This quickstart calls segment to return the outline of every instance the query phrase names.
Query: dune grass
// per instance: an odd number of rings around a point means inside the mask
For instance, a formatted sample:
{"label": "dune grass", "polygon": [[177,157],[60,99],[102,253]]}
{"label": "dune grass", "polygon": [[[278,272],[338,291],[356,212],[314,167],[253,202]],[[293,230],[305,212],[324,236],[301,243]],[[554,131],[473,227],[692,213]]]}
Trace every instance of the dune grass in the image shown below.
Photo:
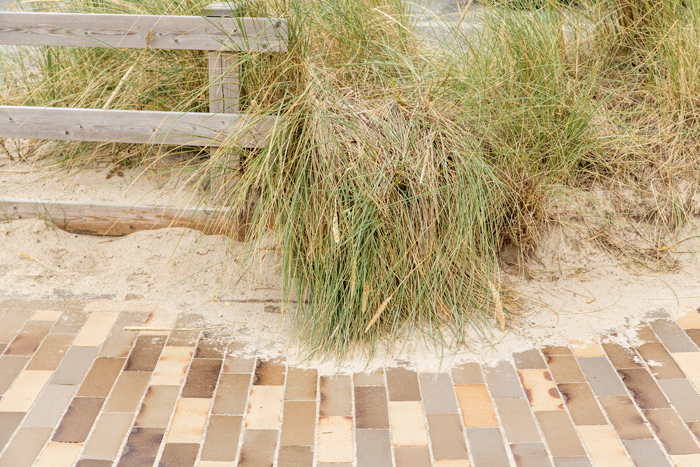
{"label": "dune grass", "polygon": [[[240,54],[246,87],[241,104],[243,111],[286,116],[265,147],[245,153],[226,146],[213,155],[190,148],[154,148],[126,145],[64,144],[55,156],[70,164],[80,164],[106,154],[148,164],[172,150],[191,152],[187,169],[205,186],[225,154],[239,154],[242,167],[227,171],[228,190],[215,201],[248,224],[246,240],[272,236],[280,247],[282,275],[288,292],[302,304],[295,317],[302,342],[311,353],[343,355],[356,346],[367,350],[413,332],[434,342],[468,346],[467,329],[489,334],[491,327],[506,327],[515,313],[514,294],[502,280],[498,263],[500,250],[513,245],[523,258],[536,251],[555,191],[586,190],[598,184],[648,191],[651,185],[669,203],[656,201],[654,212],[639,222],[664,227],[653,234],[669,240],[692,211],[691,200],[673,190],[678,176],[697,181],[700,86],[700,0],[618,0],[570,5],[542,0],[535,8],[485,7],[480,30],[454,26],[448,45],[437,46],[416,33],[413,10],[397,0],[269,0],[243,3],[250,15],[284,16],[289,21],[289,54]],[[110,108],[205,111],[207,107],[206,57],[202,52],[27,48],[23,50],[25,66],[3,76],[12,82],[12,104]],[[34,10],[197,15],[207,3],[198,1],[74,0],[60,3],[31,3]],[[625,248],[607,229],[609,242],[617,247]]]}

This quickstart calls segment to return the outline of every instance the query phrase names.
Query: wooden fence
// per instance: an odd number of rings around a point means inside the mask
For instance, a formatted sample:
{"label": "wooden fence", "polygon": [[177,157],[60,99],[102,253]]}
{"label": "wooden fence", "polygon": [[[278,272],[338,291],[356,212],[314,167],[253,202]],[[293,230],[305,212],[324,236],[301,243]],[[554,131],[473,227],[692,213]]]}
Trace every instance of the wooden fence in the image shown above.
{"label": "wooden fence", "polygon": [[218,146],[227,141],[246,148],[257,147],[262,143],[278,117],[238,114],[239,77],[235,55],[236,51],[286,52],[287,31],[286,24],[282,19],[267,18],[215,17],[225,13],[225,7],[215,4],[208,9],[209,17],[20,12],[0,12],[0,45],[17,45],[124,48],[137,49],[209,50],[210,94],[210,112],[164,112],[34,107],[0,106],[0,137],[13,138],[204,146]]}
{"label": "wooden fence", "polygon": [[[236,51],[283,52],[287,51],[287,26],[282,19],[233,17],[229,4],[212,4],[204,10],[205,17],[19,12],[0,12],[0,45],[95,47],[140,49],[203,50],[209,52],[210,101],[209,112],[169,112],[9,106],[0,105],[0,137],[11,138],[180,145],[215,147],[227,143],[246,148],[260,147],[279,117],[238,113],[240,78]],[[176,208],[100,203],[85,203],[36,200],[0,199],[0,219],[6,221],[36,217],[51,221],[61,228],[74,232],[104,235],[122,235],[140,230],[154,229],[172,226],[193,228],[209,234],[228,232],[242,240],[241,226],[236,226],[233,232],[222,228],[223,215],[211,209],[193,208]],[[212,181],[213,189],[219,191],[225,186],[224,176],[221,172]],[[222,157],[223,165],[237,163],[235,156]]]}

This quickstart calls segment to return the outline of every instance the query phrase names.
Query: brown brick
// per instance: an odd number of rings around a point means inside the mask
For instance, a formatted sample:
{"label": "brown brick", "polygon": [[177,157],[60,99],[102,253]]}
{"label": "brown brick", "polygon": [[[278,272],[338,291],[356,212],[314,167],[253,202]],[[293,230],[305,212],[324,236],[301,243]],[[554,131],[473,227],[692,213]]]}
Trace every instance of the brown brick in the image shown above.
{"label": "brown brick", "polygon": [[227,344],[219,338],[213,337],[209,331],[204,331],[202,336],[200,339],[195,352],[194,358],[223,359],[227,348]]}
{"label": "brown brick", "polygon": [[26,356],[32,356],[36,351],[48,333],[54,323],[42,321],[28,321],[19,333],[10,344],[5,351],[5,355]]}
{"label": "brown brick", "polygon": [[125,367],[125,371],[134,371],[153,372],[158,361],[166,339],[164,336],[158,336],[142,335],[137,338],[132,351],[128,359]]}
{"label": "brown brick", "polygon": [[624,396],[598,398],[608,416],[618,435],[623,440],[627,440],[651,438],[652,435],[644,420],[631,399],[631,398]]}
{"label": "brown brick", "polygon": [[565,356],[551,356],[547,357],[547,361],[552,377],[556,383],[578,383],[587,382],[574,356],[567,355]]}
{"label": "brown brick", "polygon": [[298,445],[313,446],[315,438],[316,406],[316,401],[285,401],[283,411],[282,431],[280,441],[280,445]]}
{"label": "brown brick", "polygon": [[416,372],[404,368],[399,367],[395,368],[386,368],[387,389],[390,401],[420,401],[421,397],[418,380]]}
{"label": "brown brick", "polygon": [[513,356],[515,363],[516,369],[546,369],[547,367],[544,360],[542,355],[539,349],[531,349],[526,351],[514,353]]}
{"label": "brown brick", "polygon": [[223,360],[207,359],[199,358],[201,359],[195,359],[191,362],[189,370],[182,393],[182,397],[193,398],[212,398],[216,387]]}
{"label": "brown brick", "polygon": [[279,451],[277,467],[313,467],[313,455],[312,448],[308,446],[281,446]]}
{"label": "brown brick", "polygon": [[586,456],[585,451],[576,433],[574,426],[565,411],[544,411],[535,413],[543,433],[546,442],[553,457],[565,457]]}
{"label": "brown brick", "polygon": [[242,415],[246,412],[249,388],[251,383],[251,378],[250,374],[221,374],[212,411],[213,414],[237,415]]}
{"label": "brown brick", "polygon": [[672,455],[693,454],[700,454],[700,450],[693,436],[688,432],[687,427],[673,410],[669,409],[652,409],[643,411],[646,417],[651,423],[652,427],[664,446],[668,453]]}
{"label": "brown brick", "polygon": [[158,428],[166,429],[173,413],[179,392],[179,387],[173,386],[152,386],[148,387],[135,422],[135,426],[139,427]]}
{"label": "brown brick", "polygon": [[642,359],[638,356],[633,348],[629,348],[613,343],[604,343],[602,345],[607,354],[608,358],[616,369],[643,368],[643,364]]}
{"label": "brown brick", "polygon": [[628,369],[618,370],[618,372],[631,394],[638,407],[642,409],[657,408],[666,408],[670,407],[665,397],[653,378],[646,369],[640,368],[638,369]]}
{"label": "brown brick", "polygon": [[163,439],[164,430],[155,428],[146,428],[134,427],[131,431],[126,443],[123,453],[117,465],[120,467],[131,467],[150,466],[155,464],[155,459],[158,453],[159,448]]}
{"label": "brown brick", "polygon": [[601,410],[591,389],[587,383],[567,383],[558,385],[559,391],[562,396],[574,422],[577,425],[601,425],[608,424]]}
{"label": "brown brick", "polygon": [[195,466],[200,446],[199,444],[191,443],[166,443],[158,465],[160,467],[193,467]]}
{"label": "brown brick", "polygon": [[452,375],[455,385],[485,384],[481,366],[477,363],[463,363],[465,364],[458,365],[452,368]]}
{"label": "brown brick", "polygon": [[357,467],[392,467],[391,438],[388,430],[367,430],[361,429],[356,431],[357,455]]}
{"label": "brown brick", "polygon": [[464,435],[458,414],[427,414],[429,432],[434,458],[436,460],[445,460],[468,459],[467,451],[464,439]]}
{"label": "brown brick", "polygon": [[256,365],[253,381],[253,385],[275,385],[279,386],[283,385],[285,380],[286,366],[282,360],[278,359],[269,360],[265,361],[258,359]]}
{"label": "brown brick", "polygon": [[243,437],[243,442],[239,458],[238,467],[245,467],[269,465],[273,465],[277,444],[278,430],[245,430]]}
{"label": "brown brick", "polygon": [[647,363],[654,362],[650,367],[651,372],[657,379],[678,379],[685,378],[685,374],[681,370],[663,345],[659,343],[647,343],[637,347],[637,351]]}
{"label": "brown brick", "polygon": [[56,369],[69,348],[74,336],[70,335],[48,334],[27,367],[28,370],[48,370],[52,371]]}
{"label": "brown brick", "polygon": [[97,358],[78,391],[78,396],[104,397],[108,396],[125,362],[124,358]]}
{"label": "brown brick", "polygon": [[352,416],[352,393],[350,376],[342,375],[334,376],[322,376],[320,379],[320,392],[321,396],[320,409],[320,416]]}
{"label": "brown brick", "polygon": [[54,435],[53,441],[66,442],[84,442],[96,420],[99,413],[104,403],[105,398],[80,397],[76,397],[70,405]]}
{"label": "brown brick", "polygon": [[288,368],[287,383],[284,396],[286,400],[316,400],[316,396],[318,381],[318,372],[314,369],[303,370],[298,368]]}
{"label": "brown brick", "polygon": [[212,415],[210,418],[203,447],[201,460],[208,461],[235,462],[238,448],[238,443],[240,435],[242,420],[242,416],[234,416]]}
{"label": "brown brick", "polygon": [[355,407],[356,427],[359,429],[389,429],[389,424],[387,398],[386,390],[383,386],[371,387],[367,386],[365,387],[355,387]]}

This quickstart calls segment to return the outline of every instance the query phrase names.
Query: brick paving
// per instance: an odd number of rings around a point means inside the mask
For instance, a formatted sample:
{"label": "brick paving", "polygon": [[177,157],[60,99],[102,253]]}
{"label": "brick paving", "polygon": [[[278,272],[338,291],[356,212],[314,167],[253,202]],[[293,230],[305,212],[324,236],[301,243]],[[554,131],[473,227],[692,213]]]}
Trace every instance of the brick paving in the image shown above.
{"label": "brick paving", "polygon": [[700,466],[700,312],[688,308],[675,320],[662,311],[651,312],[638,331],[637,346],[620,345],[622,335],[587,343],[571,340],[568,345],[526,350],[494,364],[463,363],[444,373],[416,372],[406,367],[384,368],[375,372],[336,375],[290,366],[282,359],[263,360],[242,352],[240,343],[192,325],[197,316],[164,312],[157,304],[101,301],[96,302],[7,300],[0,302],[0,467],[45,466],[272,466],[443,467],[554,466]]}

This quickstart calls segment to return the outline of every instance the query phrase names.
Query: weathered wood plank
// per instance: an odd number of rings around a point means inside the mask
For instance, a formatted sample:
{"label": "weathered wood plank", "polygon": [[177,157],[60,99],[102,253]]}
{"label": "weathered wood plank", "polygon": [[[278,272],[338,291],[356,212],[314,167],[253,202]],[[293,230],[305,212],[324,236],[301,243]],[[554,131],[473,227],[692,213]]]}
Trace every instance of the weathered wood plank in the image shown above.
{"label": "weathered wood plank", "polygon": [[0,45],[31,45],[93,47],[145,48],[183,50],[202,50],[217,51],[222,50],[283,52],[287,50],[287,26],[284,20],[272,18],[213,18],[178,16],[135,15],[19,12],[0,12]]}
{"label": "weathered wood plank", "polygon": [[189,113],[86,109],[9,106],[0,106],[0,137],[30,139],[158,144],[201,146],[216,146],[226,142],[234,142],[241,147],[258,147],[264,143],[277,118],[273,116],[243,115],[235,114]]}
{"label": "weathered wood plank", "polygon": [[60,201],[9,199],[0,199],[0,221],[11,221],[23,219],[40,218],[52,223],[60,228],[74,233],[83,234],[113,236],[121,236],[143,230],[152,230],[170,227],[179,227],[195,229],[208,234],[228,234],[230,223],[227,224],[226,216],[212,209],[204,208],[177,208],[158,206]]}

